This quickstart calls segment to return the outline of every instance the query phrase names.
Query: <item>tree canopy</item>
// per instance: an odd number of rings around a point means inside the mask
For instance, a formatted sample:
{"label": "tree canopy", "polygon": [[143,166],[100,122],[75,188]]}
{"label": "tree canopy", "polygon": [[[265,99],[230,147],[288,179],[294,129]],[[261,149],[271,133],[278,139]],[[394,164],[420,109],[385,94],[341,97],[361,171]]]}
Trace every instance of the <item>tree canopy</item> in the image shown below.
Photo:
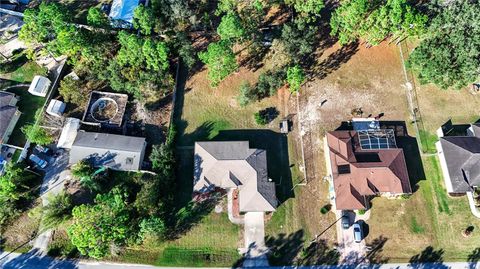
{"label": "tree canopy", "polygon": [[131,217],[126,202],[127,196],[120,188],[115,188],[107,194],[98,194],[93,205],[88,205],[84,204],[74,208],[72,213],[73,217],[72,219],[73,223],[67,230],[69,236],[72,242],[77,248],[82,255],[87,255],[91,257],[99,259],[108,254],[112,244],[123,244],[128,235],[131,225],[130,221]]}
{"label": "tree canopy", "polygon": [[359,39],[363,39],[371,45],[376,45],[390,37],[394,39],[417,35],[421,34],[424,30],[427,21],[427,17],[421,14],[405,0],[383,0],[378,3],[367,0],[348,0],[342,2],[332,15],[330,23],[332,30],[331,34],[338,36],[339,42],[343,45],[350,43]]}
{"label": "tree canopy", "polygon": [[292,6],[298,14],[308,21],[313,21],[317,19],[320,15],[321,10],[325,6],[323,0],[285,0],[285,4]]}
{"label": "tree canopy", "polygon": [[240,19],[238,16],[231,13],[228,13],[222,17],[221,21],[217,29],[217,32],[221,38],[221,39],[226,40],[236,40],[241,38],[245,35],[245,31],[243,27]]}
{"label": "tree canopy", "polygon": [[467,0],[465,1],[453,1],[444,7],[432,21],[424,38],[411,54],[407,62],[410,67],[418,73],[419,78],[422,83],[434,83],[443,88],[453,87],[458,88],[463,87],[480,79],[480,22],[477,15],[480,14],[480,2],[477,0]]}
{"label": "tree canopy", "polygon": [[216,86],[225,78],[230,74],[235,71],[238,67],[235,56],[229,42],[223,40],[221,41],[209,44],[207,50],[203,52],[199,53],[199,58],[207,65],[208,69],[208,76],[210,80],[212,86]]}
{"label": "tree canopy", "polygon": [[146,35],[150,35],[153,31],[155,27],[157,20],[154,14],[152,9],[143,5],[139,5],[134,11],[133,20],[133,24],[134,28],[139,30],[142,34]]}
{"label": "tree canopy", "polygon": [[88,10],[87,19],[87,23],[92,26],[97,27],[104,28],[108,28],[110,24],[109,25],[109,20],[106,14],[101,11],[98,7],[92,7]]}
{"label": "tree canopy", "polygon": [[294,66],[287,69],[287,81],[291,92],[297,92],[299,91],[301,86],[305,80],[306,78],[303,70],[297,65]]}

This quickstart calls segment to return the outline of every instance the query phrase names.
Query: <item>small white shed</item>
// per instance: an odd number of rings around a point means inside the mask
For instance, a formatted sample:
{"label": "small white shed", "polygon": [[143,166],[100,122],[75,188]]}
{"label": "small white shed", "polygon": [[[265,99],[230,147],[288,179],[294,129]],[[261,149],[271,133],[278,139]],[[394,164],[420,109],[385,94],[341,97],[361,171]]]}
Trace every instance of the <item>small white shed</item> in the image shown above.
{"label": "small white shed", "polygon": [[58,100],[52,99],[49,104],[46,110],[46,113],[53,116],[60,117],[62,116],[66,106],[67,105],[63,102]]}
{"label": "small white shed", "polygon": [[35,76],[28,90],[28,92],[34,95],[42,97],[46,97],[47,94],[50,86],[51,82],[48,78],[41,76],[36,75],[38,76]]}

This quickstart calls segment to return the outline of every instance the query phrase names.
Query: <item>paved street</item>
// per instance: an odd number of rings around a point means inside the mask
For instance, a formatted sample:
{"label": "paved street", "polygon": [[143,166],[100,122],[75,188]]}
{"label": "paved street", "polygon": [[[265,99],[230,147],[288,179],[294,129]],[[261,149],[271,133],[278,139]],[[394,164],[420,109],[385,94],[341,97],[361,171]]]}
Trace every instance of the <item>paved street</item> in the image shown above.
{"label": "paved street", "polygon": [[[31,252],[28,254],[11,254],[5,257],[6,256],[0,252],[0,269],[152,269],[159,268],[170,269],[176,269],[171,267],[158,267],[146,265],[126,264],[95,262],[80,261],[58,260],[49,257],[39,256],[36,252]],[[375,265],[350,265],[328,266],[304,266],[296,267],[292,266],[274,267],[261,267],[259,268],[284,269],[365,269],[369,268],[376,269],[450,269],[480,269],[480,263],[454,262],[447,262],[445,263],[429,263],[413,264],[402,263]]]}

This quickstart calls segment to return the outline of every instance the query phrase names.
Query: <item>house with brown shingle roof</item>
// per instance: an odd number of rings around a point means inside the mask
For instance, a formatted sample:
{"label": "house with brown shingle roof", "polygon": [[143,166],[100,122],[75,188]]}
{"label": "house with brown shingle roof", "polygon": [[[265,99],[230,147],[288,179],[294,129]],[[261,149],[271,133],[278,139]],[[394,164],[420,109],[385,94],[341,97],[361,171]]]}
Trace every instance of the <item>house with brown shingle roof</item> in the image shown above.
{"label": "house with brown shingle roof", "polygon": [[387,196],[396,196],[404,194],[408,194],[412,192],[409,180],[408,172],[403,151],[401,148],[397,148],[394,134],[392,129],[380,129],[378,122],[373,122],[361,121],[361,123],[354,126],[354,130],[348,130],[332,131],[327,133],[326,138],[328,146],[328,156],[331,169],[335,194],[335,205],[338,210],[357,210],[369,208],[369,197],[382,195]]}

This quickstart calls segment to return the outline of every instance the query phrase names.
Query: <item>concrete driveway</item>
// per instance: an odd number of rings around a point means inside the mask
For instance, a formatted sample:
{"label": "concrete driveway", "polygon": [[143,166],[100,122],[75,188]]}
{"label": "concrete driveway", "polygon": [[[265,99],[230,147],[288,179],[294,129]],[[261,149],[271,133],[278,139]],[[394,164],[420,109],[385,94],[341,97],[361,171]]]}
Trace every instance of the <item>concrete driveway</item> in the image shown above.
{"label": "concrete driveway", "polygon": [[264,212],[248,212],[245,214],[244,225],[245,249],[243,250],[245,253],[245,260],[243,263],[243,267],[251,267],[268,266],[268,260],[266,254],[268,249],[265,245],[264,216]]}
{"label": "concrete driveway", "polygon": [[[337,232],[337,239],[339,246],[339,250],[341,253],[341,259],[343,263],[347,264],[351,264],[363,262],[365,258],[366,254],[366,247],[365,240],[363,240],[359,243],[356,243],[354,239],[353,224],[347,229],[343,229],[341,223],[340,219],[342,215],[341,210],[336,210],[335,213],[338,220],[336,224]],[[361,219],[361,217],[357,216],[354,212],[350,212],[349,216],[351,224]]]}
{"label": "concrete driveway", "polygon": [[[44,155],[40,157],[47,160],[49,164],[45,169],[45,174],[40,191],[43,206],[46,206],[48,203],[48,199],[51,195],[55,195],[62,191],[64,187],[64,182],[72,177],[68,168],[68,162],[69,156],[67,152],[63,152],[57,157],[48,157]],[[39,233],[33,242],[33,249],[35,249],[42,253],[47,253],[48,247],[52,233],[50,229],[45,230],[40,224]]]}

